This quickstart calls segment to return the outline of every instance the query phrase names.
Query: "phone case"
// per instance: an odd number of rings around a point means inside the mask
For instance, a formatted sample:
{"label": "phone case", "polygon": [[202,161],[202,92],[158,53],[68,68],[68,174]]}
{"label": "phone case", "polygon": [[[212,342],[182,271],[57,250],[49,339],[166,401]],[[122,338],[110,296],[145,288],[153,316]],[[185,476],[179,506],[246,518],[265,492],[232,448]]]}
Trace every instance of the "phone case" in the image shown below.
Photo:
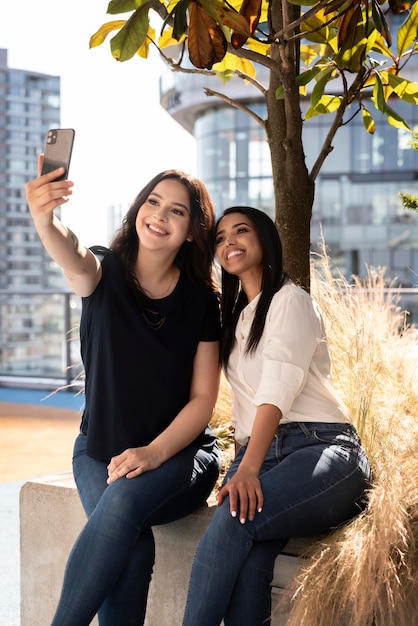
{"label": "phone case", "polygon": [[64,167],[65,171],[63,175],[58,177],[56,180],[62,180],[68,177],[70,163],[75,133],[74,129],[52,129],[48,131],[45,145],[43,162],[41,174],[45,174],[58,168],[59,167]]}

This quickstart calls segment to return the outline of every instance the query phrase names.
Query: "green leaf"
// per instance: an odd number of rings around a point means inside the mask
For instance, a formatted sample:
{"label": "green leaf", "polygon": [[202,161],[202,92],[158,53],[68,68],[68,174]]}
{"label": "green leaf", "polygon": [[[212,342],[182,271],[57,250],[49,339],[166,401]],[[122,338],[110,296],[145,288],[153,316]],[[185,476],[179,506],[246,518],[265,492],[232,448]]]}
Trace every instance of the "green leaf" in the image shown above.
{"label": "green leaf", "polygon": [[398,96],[400,98],[411,104],[418,104],[418,83],[413,82],[403,78],[399,75],[388,73],[387,77],[389,85],[393,88],[393,90]]}
{"label": "green leaf", "polygon": [[367,45],[366,25],[364,21],[361,5],[356,5],[344,15],[340,25],[339,34],[339,39],[341,47],[339,52],[335,60],[339,68],[352,72],[358,72],[362,65],[364,58]]}
{"label": "green leaf", "polygon": [[[161,34],[158,39],[157,44],[157,45],[159,49],[163,49],[170,46],[174,46],[178,44],[180,40],[175,40],[173,36],[172,35],[172,28],[168,26]],[[183,38],[184,39],[185,35]]]}
{"label": "green leaf", "polygon": [[339,11],[340,15],[348,8],[349,8],[352,2],[352,0],[332,0],[326,4],[324,8],[324,15],[328,15],[333,12]]}
{"label": "green leaf", "polygon": [[130,59],[135,55],[137,51],[143,44],[148,33],[149,25],[148,7],[146,2],[142,7],[138,8],[125,24],[121,30],[111,39],[111,49],[113,57],[117,60],[122,62]]}
{"label": "green leaf", "polygon": [[[377,109],[387,116],[389,124],[398,128],[404,128],[410,131],[411,129],[405,120],[388,105],[385,99],[384,90],[381,77],[378,73],[375,73],[375,82],[373,90],[372,100]],[[390,84],[389,76],[385,71],[384,76],[388,78]],[[392,91],[393,86],[389,84]]]}
{"label": "green leaf", "polygon": [[261,42],[253,38],[249,38],[246,43],[246,47],[264,56],[268,56],[270,49],[270,44],[266,42]]}
{"label": "green leaf", "polygon": [[418,211],[418,196],[411,194],[400,192],[398,194],[401,200],[402,206],[407,209],[412,210]]}
{"label": "green leaf", "polygon": [[318,0],[289,0],[289,3],[294,5],[301,6],[314,6],[316,3],[317,5]]}
{"label": "green leaf", "polygon": [[103,43],[108,35],[115,30],[119,30],[123,27],[126,22],[125,20],[117,20],[103,24],[97,32],[92,35],[90,39],[89,46],[91,48],[97,47]]}
{"label": "green leaf", "polygon": [[278,100],[283,100],[284,98],[284,90],[283,85],[279,85],[275,92],[275,98]]}
{"label": "green leaf", "polygon": [[111,0],[108,5],[107,13],[112,15],[127,12],[131,12],[136,10],[136,9],[149,2],[149,0]]}
{"label": "green leaf", "polygon": [[339,107],[341,103],[341,97],[337,96],[323,95],[322,97],[315,106],[310,106],[305,115],[305,121],[315,116],[323,114],[327,114],[335,112]]}
{"label": "green leaf", "polygon": [[222,60],[218,63],[214,64],[212,68],[222,83],[226,83],[235,75],[235,71],[237,70],[250,77],[255,77],[256,73],[256,70],[252,62],[246,59],[242,59],[233,54],[227,52]]}
{"label": "green leaf", "polygon": [[249,23],[244,16],[233,10],[219,0],[200,0],[200,3],[205,10],[218,24],[222,24],[235,31],[250,36]]}
{"label": "green leaf", "polygon": [[183,35],[187,32],[187,11],[190,3],[189,0],[180,0],[173,10],[174,14],[173,31],[172,30],[173,38],[179,41]]}
{"label": "green leaf", "polygon": [[336,27],[323,26],[326,21],[322,11],[320,11],[315,15],[313,15],[306,19],[304,19],[300,26],[301,31],[304,35],[304,38],[315,43],[324,44],[328,44],[329,42],[331,29]]}
{"label": "green leaf", "polygon": [[397,128],[404,128],[407,130],[411,131],[410,127],[404,119],[390,107],[387,104],[386,107],[385,113],[388,119],[389,124]]}
{"label": "green leaf", "polygon": [[316,66],[312,68],[304,71],[299,74],[296,78],[296,82],[298,86],[304,86],[306,85],[312,80],[321,72],[321,68],[317,66]]}
{"label": "green leaf", "polygon": [[389,48],[392,44],[392,40],[390,31],[388,26],[383,12],[378,4],[377,0],[371,0],[372,8],[372,20],[376,29],[384,38]]}
{"label": "green leaf", "polygon": [[362,110],[362,114],[363,124],[366,130],[369,134],[374,134],[375,130],[375,123],[373,118],[368,110],[363,105]]}
{"label": "green leaf", "polygon": [[380,33],[377,33],[376,37],[371,46],[370,45],[370,49],[390,58],[394,62],[396,61],[396,57],[387,45],[384,39]]}
{"label": "green leaf", "polygon": [[[253,62],[249,60],[244,58],[236,57],[234,54],[230,56],[235,56],[236,64],[236,69],[238,70],[247,76],[255,78],[257,73],[256,69]],[[230,53],[228,53],[224,56],[228,57]]]}
{"label": "green leaf", "polygon": [[328,67],[323,70],[319,74],[320,78],[317,77],[317,82],[312,91],[311,98],[311,105],[315,108],[322,99],[324,92],[325,87],[330,80],[333,78],[334,67]]}
{"label": "green leaf", "polygon": [[418,26],[418,2],[414,2],[412,8],[408,17],[398,31],[397,44],[399,57],[403,55],[417,40]]}
{"label": "green leaf", "polygon": [[303,63],[308,67],[316,58],[324,56],[326,48],[323,44],[315,43],[311,43],[307,44],[300,44],[300,58]]}
{"label": "green leaf", "polygon": [[384,91],[382,82],[380,77],[377,72],[375,75],[375,82],[373,90],[373,101],[377,109],[381,111],[382,113],[386,113],[386,104],[384,96]]}

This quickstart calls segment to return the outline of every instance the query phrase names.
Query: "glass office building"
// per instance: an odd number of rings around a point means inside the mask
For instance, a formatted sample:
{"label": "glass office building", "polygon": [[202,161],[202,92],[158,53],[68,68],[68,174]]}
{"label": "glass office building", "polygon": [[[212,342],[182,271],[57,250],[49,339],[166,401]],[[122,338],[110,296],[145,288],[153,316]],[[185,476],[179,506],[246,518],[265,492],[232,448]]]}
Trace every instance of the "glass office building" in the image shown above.
{"label": "glass office building", "polygon": [[[366,274],[366,267],[387,267],[387,278],[394,278],[405,287],[415,287],[418,282],[418,214],[402,208],[399,196],[400,191],[418,194],[418,152],[414,152],[409,145],[410,133],[389,125],[385,116],[381,115],[370,105],[376,124],[376,131],[372,136],[366,132],[360,114],[339,130],[333,142],[334,150],[327,158],[316,181],[311,232],[313,247],[320,241],[322,232],[333,261],[346,276]],[[219,211],[231,204],[248,204],[257,206],[274,216],[274,202],[269,151],[263,128],[249,115],[205,94],[204,87],[216,89],[241,102],[265,119],[265,106],[256,89],[235,78],[225,85],[216,84],[216,79],[199,75],[166,72],[161,79],[161,103],[170,114],[197,139],[198,175],[205,181]],[[308,168],[313,165],[330,125],[330,116],[317,116],[304,123],[304,144]],[[418,126],[418,107],[397,100],[389,104],[407,120],[411,128]],[[309,104],[302,102],[302,111]]]}

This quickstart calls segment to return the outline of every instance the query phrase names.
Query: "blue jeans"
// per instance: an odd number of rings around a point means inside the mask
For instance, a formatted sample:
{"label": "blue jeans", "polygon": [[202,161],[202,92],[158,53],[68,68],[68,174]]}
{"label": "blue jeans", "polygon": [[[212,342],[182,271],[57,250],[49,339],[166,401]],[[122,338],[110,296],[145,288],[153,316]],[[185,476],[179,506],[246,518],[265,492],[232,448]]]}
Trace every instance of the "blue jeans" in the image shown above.
{"label": "blue jeans", "polygon": [[[230,513],[228,498],[217,508],[210,524],[199,544],[194,560],[183,626],[219,626],[223,618],[225,626],[265,626],[270,624],[271,604],[271,584],[275,560],[289,537],[312,536],[324,533],[355,516],[363,508],[365,491],[370,485],[370,466],[354,428],[348,424],[314,423],[305,422],[280,425],[259,474],[265,504],[261,513],[256,513],[254,520],[241,525],[238,514],[234,519]],[[226,476],[226,481],[236,473],[246,449],[245,445],[239,451]]]}
{"label": "blue jeans", "polygon": [[204,504],[216,481],[219,471],[219,454],[215,445],[211,452],[192,446],[187,447],[158,468],[131,479],[122,478],[107,486],[107,463],[96,460],[86,454],[86,435],[80,434],[75,441],[73,461],[74,476],[83,506],[88,517],[88,521],[75,543],[67,563],[61,595],[52,626],[87,626],[98,612],[100,626],[141,626],[144,621],[148,590],[154,562],[155,550],[152,526],[171,522],[189,514]]}

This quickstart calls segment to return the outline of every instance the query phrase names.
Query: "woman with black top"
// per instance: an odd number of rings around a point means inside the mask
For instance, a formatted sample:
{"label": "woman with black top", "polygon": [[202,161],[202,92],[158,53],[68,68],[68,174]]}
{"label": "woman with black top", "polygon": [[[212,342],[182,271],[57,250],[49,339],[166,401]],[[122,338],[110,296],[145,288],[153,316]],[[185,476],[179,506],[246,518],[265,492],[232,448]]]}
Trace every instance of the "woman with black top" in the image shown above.
{"label": "woman with black top", "polygon": [[60,600],[52,626],[87,626],[98,612],[100,626],[141,625],[144,621],[147,597],[154,559],[153,525],[168,523],[187,515],[203,504],[213,488],[219,472],[219,456],[214,436],[208,425],[216,401],[219,379],[218,351],[219,327],[218,303],[211,277],[213,255],[214,211],[209,195],[201,182],[175,170],[163,172],[148,183],[135,199],[109,249],[101,247],[85,248],[52,211],[67,201],[72,191],[73,182],[53,180],[62,173],[62,168],[37,178],[26,185],[27,200],[38,233],[47,252],[62,268],[71,288],[82,297],[81,350],[85,373],[85,403],[80,432],[74,445],[73,472],[82,503],[89,519],[77,540],[68,560]]}

